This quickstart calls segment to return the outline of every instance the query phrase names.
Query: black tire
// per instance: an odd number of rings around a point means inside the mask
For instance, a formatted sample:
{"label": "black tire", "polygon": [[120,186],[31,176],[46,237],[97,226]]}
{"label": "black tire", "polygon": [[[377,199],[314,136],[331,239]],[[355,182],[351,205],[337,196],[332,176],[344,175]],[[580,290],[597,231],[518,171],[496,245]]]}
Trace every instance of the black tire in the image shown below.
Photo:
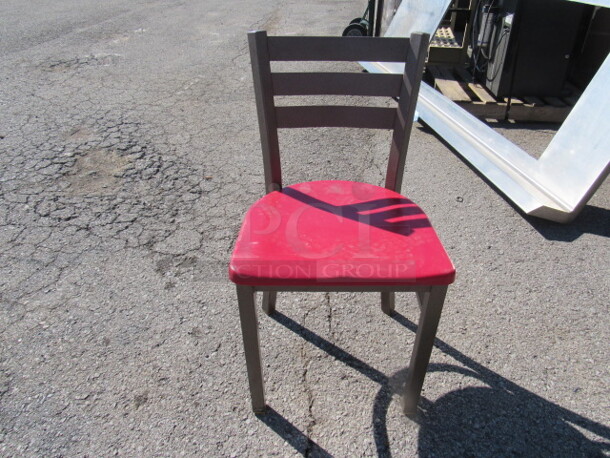
{"label": "black tire", "polygon": [[360,23],[362,19],[363,18],[358,17],[349,22],[350,26],[351,24]]}
{"label": "black tire", "polygon": [[368,31],[367,31],[366,27],[365,27],[359,23],[355,24],[351,24],[347,27],[344,30],[342,35],[345,36],[361,36],[363,37],[368,35]]}

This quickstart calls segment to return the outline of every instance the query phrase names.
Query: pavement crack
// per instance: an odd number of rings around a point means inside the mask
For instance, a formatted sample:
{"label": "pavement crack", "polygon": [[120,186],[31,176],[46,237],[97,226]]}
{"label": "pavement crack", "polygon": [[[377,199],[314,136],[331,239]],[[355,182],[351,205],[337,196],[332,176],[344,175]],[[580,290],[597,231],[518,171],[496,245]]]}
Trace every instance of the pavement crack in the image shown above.
{"label": "pavement crack", "polygon": [[331,293],[327,292],[325,294],[325,300],[327,308],[328,333],[331,340],[332,341],[334,341],[333,317],[333,310],[332,310],[330,294]]}
{"label": "pavement crack", "polygon": [[[307,351],[307,342],[304,340],[301,347],[301,357],[303,362],[302,381],[302,385],[304,388],[307,400],[308,410],[308,421],[305,428],[305,435],[307,439],[307,444],[303,454],[306,457],[311,456],[312,451],[315,450],[315,444],[311,438],[311,435],[317,423],[317,420],[313,412],[314,397],[312,388],[309,383],[308,376],[309,367],[312,360]],[[316,308],[310,310],[306,310],[303,319],[303,324],[305,327],[308,314]]]}

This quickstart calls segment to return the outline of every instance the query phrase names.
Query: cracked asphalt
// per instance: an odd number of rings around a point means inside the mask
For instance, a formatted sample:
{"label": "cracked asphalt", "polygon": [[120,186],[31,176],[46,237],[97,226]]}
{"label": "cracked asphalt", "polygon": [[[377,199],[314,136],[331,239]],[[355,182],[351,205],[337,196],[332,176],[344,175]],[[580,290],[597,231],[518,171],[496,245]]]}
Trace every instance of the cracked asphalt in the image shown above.
{"label": "cracked asphalt", "polygon": [[[378,294],[280,294],[275,317],[259,317],[269,413],[259,418],[251,414],[234,287],[227,279],[227,262],[245,209],[263,193],[263,175],[245,32],[264,28],[271,34],[338,35],[349,21],[363,12],[364,1],[162,1],[4,0],[0,6],[0,449],[2,456],[602,456],[610,454],[610,262],[610,186],[604,183],[577,220],[567,227],[523,217],[422,125],[414,126],[402,191],[426,210],[456,265],[459,278],[449,291],[417,420],[402,416],[398,400],[419,314],[414,296],[398,294],[396,316],[389,318],[380,311]],[[281,133],[286,182],[343,178],[382,183],[390,136],[382,132],[327,129]],[[558,126],[499,124],[497,129],[534,155],[542,152]]]}

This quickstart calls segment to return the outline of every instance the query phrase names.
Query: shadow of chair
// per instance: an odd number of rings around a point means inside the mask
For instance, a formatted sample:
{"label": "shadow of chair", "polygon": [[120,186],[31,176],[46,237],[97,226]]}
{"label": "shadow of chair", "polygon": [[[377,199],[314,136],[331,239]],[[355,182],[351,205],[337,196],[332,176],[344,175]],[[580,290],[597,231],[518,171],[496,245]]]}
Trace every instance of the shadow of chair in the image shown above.
{"label": "shadow of chair", "polygon": [[[549,456],[606,456],[610,450],[610,428],[549,401],[494,372],[440,339],[435,339],[434,347],[456,360],[457,364],[430,363],[428,372],[449,372],[471,377],[477,384],[446,393],[433,402],[422,398],[418,415],[414,419],[419,425],[418,452],[420,456]],[[276,312],[272,317],[275,321],[342,363],[380,385],[372,406],[373,433],[378,457],[392,457],[388,435],[387,420],[388,408],[394,396],[402,392],[407,376],[407,367],[388,376],[280,312]],[[268,413],[258,417],[304,456],[330,456],[328,452],[296,428],[278,413],[270,409]],[[417,325],[396,311],[392,316],[393,321],[412,332],[417,332]],[[600,437],[599,441],[588,437],[583,432]]]}

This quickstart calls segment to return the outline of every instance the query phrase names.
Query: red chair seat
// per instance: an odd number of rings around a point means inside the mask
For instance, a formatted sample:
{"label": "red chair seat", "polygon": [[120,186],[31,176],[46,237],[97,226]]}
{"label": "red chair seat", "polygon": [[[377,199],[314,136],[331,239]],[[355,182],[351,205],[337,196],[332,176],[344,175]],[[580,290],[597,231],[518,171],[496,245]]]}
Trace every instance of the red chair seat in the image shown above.
{"label": "red chair seat", "polygon": [[230,278],[235,284],[278,286],[334,286],[365,285],[375,286],[418,285],[447,285],[454,281],[455,269],[424,212],[410,200],[391,190],[369,184],[347,181],[317,181],[296,184],[268,194],[255,203],[246,214],[231,260],[229,270]]}

